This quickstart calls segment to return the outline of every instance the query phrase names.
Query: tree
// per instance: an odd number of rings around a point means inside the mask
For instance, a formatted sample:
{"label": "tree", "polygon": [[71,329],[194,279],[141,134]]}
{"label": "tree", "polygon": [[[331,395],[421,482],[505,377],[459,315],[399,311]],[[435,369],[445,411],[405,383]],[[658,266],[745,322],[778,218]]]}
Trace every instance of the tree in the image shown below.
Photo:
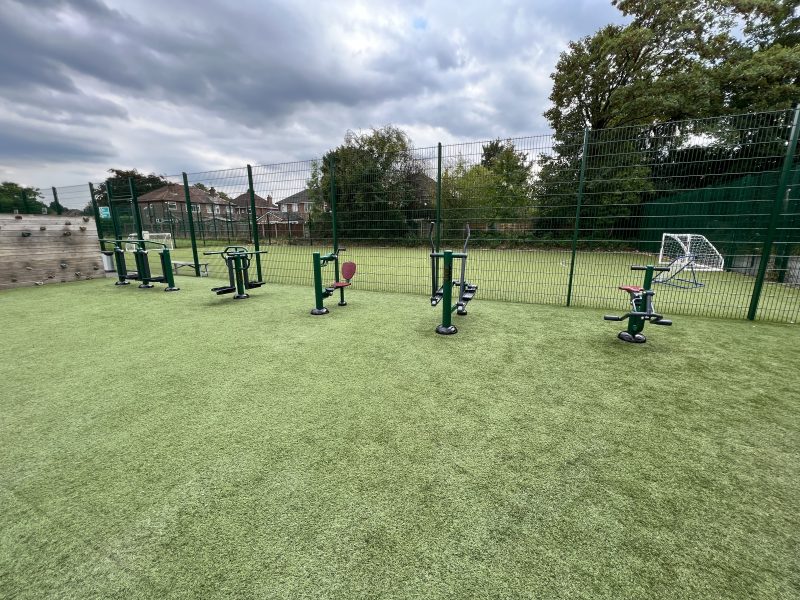
{"label": "tree", "polygon": [[310,227],[316,236],[326,227],[330,184],[330,166],[332,158],[335,165],[334,181],[337,204],[337,223],[339,236],[353,240],[376,239],[407,239],[416,235],[420,210],[425,208],[426,188],[432,187],[433,181],[425,176],[421,163],[414,158],[410,140],[405,132],[390,125],[364,133],[347,132],[343,144],[325,154],[321,163],[313,166],[307,185],[310,199],[314,202],[310,216]]}
{"label": "tree", "polygon": [[45,204],[38,200],[42,196],[38,189],[33,187],[25,187],[13,182],[5,181],[0,184],[0,213],[12,213],[15,209],[22,213],[41,213],[43,208],[47,208]]}
{"label": "tree", "polygon": [[118,198],[130,197],[130,186],[129,182],[132,178],[137,197],[153,190],[158,189],[170,183],[163,175],[149,174],[142,174],[136,169],[128,170],[111,168],[107,171],[112,174],[106,181],[94,186],[95,194],[95,199],[99,205],[108,205],[107,194],[107,185],[110,185],[113,197]]}

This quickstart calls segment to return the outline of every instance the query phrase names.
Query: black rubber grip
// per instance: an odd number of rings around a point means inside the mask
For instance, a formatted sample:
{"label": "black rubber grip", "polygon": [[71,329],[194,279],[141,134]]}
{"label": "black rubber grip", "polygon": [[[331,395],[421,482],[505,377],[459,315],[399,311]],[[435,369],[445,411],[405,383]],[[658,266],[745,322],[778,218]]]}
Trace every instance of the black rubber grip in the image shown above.
{"label": "black rubber grip", "polygon": [[622,317],[613,315],[605,315],[603,320],[612,321],[623,321]]}
{"label": "black rubber grip", "polygon": [[662,272],[666,272],[670,271],[670,267],[654,267],[654,271]]}

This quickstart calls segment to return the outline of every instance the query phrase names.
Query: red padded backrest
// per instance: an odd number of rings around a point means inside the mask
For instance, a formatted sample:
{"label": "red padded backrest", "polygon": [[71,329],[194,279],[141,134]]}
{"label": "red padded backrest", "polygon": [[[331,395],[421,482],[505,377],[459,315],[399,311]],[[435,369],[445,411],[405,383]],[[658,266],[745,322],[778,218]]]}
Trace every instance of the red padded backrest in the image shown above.
{"label": "red padded backrest", "polygon": [[356,269],[356,264],[353,262],[346,262],[342,264],[341,274],[343,278],[348,281],[355,275]]}

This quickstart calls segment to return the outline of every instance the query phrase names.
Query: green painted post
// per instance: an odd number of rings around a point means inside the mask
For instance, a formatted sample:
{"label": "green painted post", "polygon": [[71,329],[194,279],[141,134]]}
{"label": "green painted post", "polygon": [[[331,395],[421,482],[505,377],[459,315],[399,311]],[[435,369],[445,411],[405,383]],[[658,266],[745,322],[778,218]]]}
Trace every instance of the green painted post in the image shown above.
{"label": "green painted post", "polygon": [[332,222],[332,230],[333,252],[334,254],[338,254],[338,234],[337,211],[336,186],[335,183],[335,159],[332,153],[329,159],[329,170],[330,180],[329,197],[331,206]]}
{"label": "green painted post", "polygon": [[192,206],[187,174],[183,171],[182,175],[186,208],[192,249],[193,258],[195,269],[196,277],[201,277],[200,268],[194,224],[192,210]]}
{"label": "green painted post", "polygon": [[[95,196],[95,192],[92,182],[89,183],[90,199],[96,223],[98,237],[100,240],[104,239],[103,231],[99,209]],[[104,250],[104,243],[100,241],[100,246],[101,250]]]}
{"label": "green painted post", "polygon": [[113,193],[111,184],[111,180],[106,180],[106,196],[108,201],[110,214],[111,214],[112,224],[114,230],[115,240],[122,240],[121,226],[119,221],[119,217],[113,203]]}
{"label": "green painted post", "polygon": [[324,307],[323,294],[323,289],[321,267],[321,257],[319,252],[313,252],[313,268],[315,297],[315,307],[311,312],[312,315],[321,315],[330,312]]}
{"label": "green painted post", "polygon": [[570,265],[566,303],[567,308],[571,305],[571,301],[577,245],[580,226],[580,216],[583,196],[585,183],[585,175],[588,152],[589,128],[584,129],[582,156],[580,168],[579,183],[576,205],[575,221],[572,244]]}
{"label": "green painted post", "polygon": [[144,241],[143,231],[136,192],[133,178],[129,177],[128,182],[131,199],[130,200],[133,214],[134,224],[136,228],[136,233],[140,241],[138,243],[140,249],[145,250],[146,249]]}
{"label": "green painted post", "polygon": [[165,291],[178,291],[179,289],[175,284],[170,252],[165,246],[160,253],[163,274],[167,284]]}
{"label": "green painted post", "polygon": [[20,193],[20,197],[22,208],[23,215],[28,213],[27,193],[23,189]]}
{"label": "green painted post", "polygon": [[441,196],[442,172],[442,144],[438,142],[437,151],[437,171],[436,194],[436,221],[435,244],[435,252],[440,252],[441,232],[441,216],[442,200]]}
{"label": "green painted post", "polygon": [[[250,200],[251,212],[252,237],[253,239],[254,249],[257,253],[260,249],[259,244],[258,226],[256,210],[255,195],[253,183],[252,168],[248,163],[247,168],[248,183]],[[262,270],[260,254],[256,254],[257,280],[262,282]]]}
{"label": "green painted post", "polygon": [[56,213],[57,215],[61,215],[63,211],[59,201],[58,196],[57,188],[53,185],[52,190],[54,200]]}
{"label": "green painted post", "polygon": [[233,256],[234,266],[235,282],[237,294],[234,297],[234,299],[241,299],[249,297],[245,290],[243,272],[244,271],[243,256],[240,252],[236,252]]}
{"label": "green painted post", "polygon": [[452,330],[452,277],[453,255],[452,251],[446,250],[443,257],[443,270],[442,301],[443,309],[442,324],[437,328],[437,332],[444,333]]}
{"label": "green painted post", "polygon": [[765,239],[747,318],[754,321],[756,314],[773,245],[776,231],[786,191],[788,187],[793,164],[793,160],[798,141],[798,135],[800,131],[800,105],[796,105],[794,109],[792,123],[784,161],[778,183],[767,234]]}

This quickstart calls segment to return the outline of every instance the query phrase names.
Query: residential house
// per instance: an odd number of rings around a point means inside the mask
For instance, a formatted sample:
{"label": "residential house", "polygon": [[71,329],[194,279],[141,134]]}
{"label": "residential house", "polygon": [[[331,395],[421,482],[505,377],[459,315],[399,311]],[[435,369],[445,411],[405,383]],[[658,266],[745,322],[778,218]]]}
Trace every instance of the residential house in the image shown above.
{"label": "residential house", "polygon": [[[143,222],[151,226],[160,224],[163,222],[182,221],[186,213],[186,199],[183,185],[175,183],[169,183],[162,187],[151,191],[138,197],[138,202]],[[193,212],[195,216],[204,219],[227,219],[233,209],[230,202],[221,198],[213,190],[206,190],[192,186],[188,189]]]}
{"label": "residential house", "polygon": [[281,213],[287,213],[291,215],[293,220],[295,219],[304,223],[308,214],[311,210],[313,203],[309,196],[308,189],[305,189],[281,200],[276,203]]}
{"label": "residential house", "polygon": [[[251,201],[249,192],[244,192],[232,200],[232,209],[238,218],[247,218],[251,213]],[[267,212],[276,212],[280,210],[273,202],[272,196],[268,195],[266,199],[256,194],[254,196],[256,208],[256,217],[259,219],[264,216]]]}

